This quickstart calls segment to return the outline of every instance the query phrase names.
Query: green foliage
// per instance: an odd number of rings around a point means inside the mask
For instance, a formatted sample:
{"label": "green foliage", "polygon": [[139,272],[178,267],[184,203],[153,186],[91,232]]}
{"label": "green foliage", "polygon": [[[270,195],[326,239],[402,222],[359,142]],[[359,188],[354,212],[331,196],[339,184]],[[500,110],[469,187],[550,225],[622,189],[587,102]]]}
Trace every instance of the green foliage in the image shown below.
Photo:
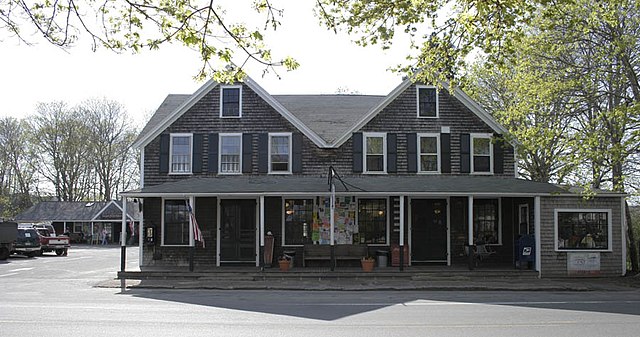
{"label": "green foliage", "polygon": [[[249,61],[262,65],[265,72],[276,72],[276,67],[284,67],[287,71],[296,69],[298,64],[290,55],[275,61],[272,51],[264,43],[266,30],[276,30],[280,25],[279,19],[282,15],[282,10],[274,7],[270,0],[255,0],[251,6],[244,5],[262,18],[264,28],[252,28],[241,22],[230,22],[227,9],[212,1],[170,0],[111,0],[96,2],[92,0],[78,1],[39,1],[28,7],[18,0],[8,0],[0,4],[0,29],[5,29],[29,44],[33,28],[51,43],[66,48],[73,46],[81,34],[91,37],[93,48],[103,47],[119,52],[127,51],[137,53],[147,49],[155,50],[166,44],[179,43],[199,53],[202,63],[195,77],[201,80],[209,78],[227,82],[234,82],[245,76],[241,69]],[[241,7],[238,11],[244,16],[250,14]],[[94,17],[98,20],[89,20]]]}

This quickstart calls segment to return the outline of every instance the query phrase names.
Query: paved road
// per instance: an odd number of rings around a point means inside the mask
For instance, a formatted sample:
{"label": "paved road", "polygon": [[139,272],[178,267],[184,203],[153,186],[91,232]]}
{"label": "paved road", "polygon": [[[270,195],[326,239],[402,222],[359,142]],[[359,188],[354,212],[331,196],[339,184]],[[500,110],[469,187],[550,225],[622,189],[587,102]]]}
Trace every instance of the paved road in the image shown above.
{"label": "paved road", "polygon": [[[473,292],[383,291],[375,292],[239,291],[142,289],[97,288],[93,285],[114,277],[119,265],[119,247],[74,247],[67,257],[47,256],[31,259],[15,257],[0,265],[0,336],[291,336],[560,336],[637,336],[640,329],[640,291],[634,290],[614,292],[599,291],[585,292],[507,292],[479,291]],[[137,254],[135,249],[129,251],[129,267],[135,267]]]}

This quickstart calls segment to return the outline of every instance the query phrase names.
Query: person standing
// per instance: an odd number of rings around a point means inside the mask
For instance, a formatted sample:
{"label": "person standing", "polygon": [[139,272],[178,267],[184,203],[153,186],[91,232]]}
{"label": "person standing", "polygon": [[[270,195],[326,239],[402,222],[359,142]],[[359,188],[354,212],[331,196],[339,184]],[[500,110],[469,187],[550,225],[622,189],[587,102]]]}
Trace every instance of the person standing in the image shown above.
{"label": "person standing", "polygon": [[104,228],[102,232],[102,240],[101,244],[103,245],[106,245],[107,243],[108,232],[106,228]]}

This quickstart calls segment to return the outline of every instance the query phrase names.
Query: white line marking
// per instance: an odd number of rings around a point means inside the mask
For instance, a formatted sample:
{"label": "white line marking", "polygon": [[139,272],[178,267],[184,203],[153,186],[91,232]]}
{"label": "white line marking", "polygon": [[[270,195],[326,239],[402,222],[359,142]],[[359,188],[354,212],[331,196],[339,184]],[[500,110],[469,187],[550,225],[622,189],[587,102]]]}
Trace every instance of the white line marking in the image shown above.
{"label": "white line marking", "polygon": [[35,268],[32,267],[28,268],[21,268],[9,270],[9,272],[25,271],[26,271],[34,269]]}
{"label": "white line marking", "polygon": [[10,273],[8,274],[4,274],[0,275],[0,277],[4,277],[9,276],[16,275],[19,273]]}

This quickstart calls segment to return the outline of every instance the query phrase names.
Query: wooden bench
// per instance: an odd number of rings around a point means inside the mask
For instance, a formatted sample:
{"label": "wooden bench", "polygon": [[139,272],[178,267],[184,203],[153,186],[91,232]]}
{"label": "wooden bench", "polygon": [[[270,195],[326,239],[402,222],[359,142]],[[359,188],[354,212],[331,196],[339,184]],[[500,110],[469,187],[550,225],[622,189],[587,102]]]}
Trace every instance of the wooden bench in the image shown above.
{"label": "wooden bench", "polygon": [[[335,245],[335,257],[336,261],[341,260],[359,260],[368,255],[368,250],[366,245],[346,245]],[[305,267],[308,260],[325,261],[330,261],[331,257],[331,245],[304,245],[303,252],[303,267]]]}

